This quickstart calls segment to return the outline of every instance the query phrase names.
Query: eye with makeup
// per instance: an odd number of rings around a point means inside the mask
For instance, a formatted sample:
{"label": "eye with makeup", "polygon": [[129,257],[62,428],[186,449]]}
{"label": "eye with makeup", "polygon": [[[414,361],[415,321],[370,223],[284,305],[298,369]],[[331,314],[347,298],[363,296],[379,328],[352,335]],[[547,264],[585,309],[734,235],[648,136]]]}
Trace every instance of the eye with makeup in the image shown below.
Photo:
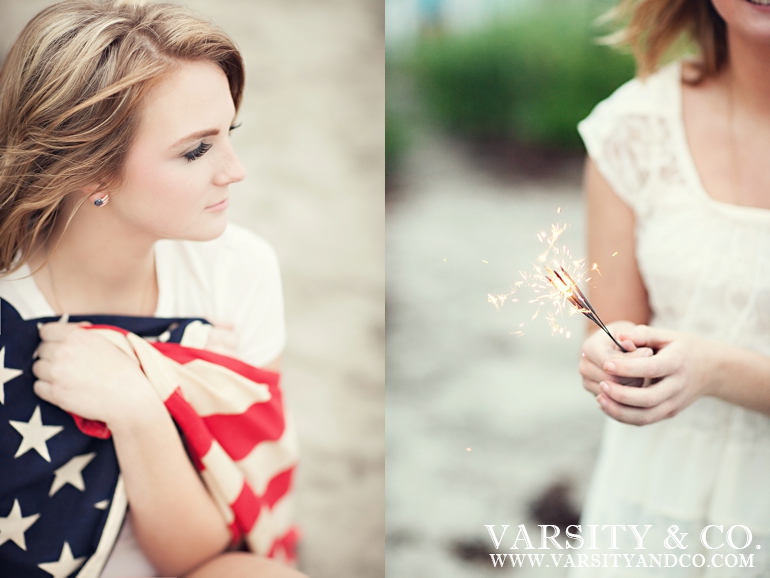
{"label": "eye with makeup", "polygon": [[184,157],[190,162],[194,161],[203,156],[213,146],[211,143],[207,143],[201,142],[197,148],[189,152],[184,154]]}
{"label": "eye with makeup", "polygon": [[[209,151],[213,145],[212,143],[207,143],[201,142],[196,149],[182,155],[190,162],[197,160]],[[241,126],[241,123],[229,127],[229,133]]]}

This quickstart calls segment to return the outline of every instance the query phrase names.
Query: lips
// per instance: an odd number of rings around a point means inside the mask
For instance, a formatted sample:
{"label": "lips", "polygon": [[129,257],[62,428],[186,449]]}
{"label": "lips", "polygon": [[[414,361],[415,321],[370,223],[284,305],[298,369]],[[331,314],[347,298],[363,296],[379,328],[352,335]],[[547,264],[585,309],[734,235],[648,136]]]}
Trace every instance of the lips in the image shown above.
{"label": "lips", "polygon": [[206,206],[206,210],[214,211],[226,209],[229,203],[229,199],[225,197],[225,199],[207,207]]}

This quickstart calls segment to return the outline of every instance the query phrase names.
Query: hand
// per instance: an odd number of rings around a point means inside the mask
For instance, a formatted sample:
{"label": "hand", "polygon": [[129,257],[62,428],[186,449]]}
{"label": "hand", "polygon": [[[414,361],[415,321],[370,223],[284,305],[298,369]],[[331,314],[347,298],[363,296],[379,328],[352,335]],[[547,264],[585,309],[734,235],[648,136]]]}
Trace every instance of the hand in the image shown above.
{"label": "hand", "polygon": [[[617,356],[604,362],[602,369],[616,379],[602,379],[601,392],[597,397],[604,413],[621,422],[636,425],[644,425],[672,417],[701,396],[711,394],[716,384],[712,382],[713,364],[719,356],[719,348],[717,344],[690,334],[670,331],[639,325],[629,331],[621,332],[619,338],[632,342],[637,347],[650,348],[655,351],[655,355],[644,357]],[[642,388],[626,387],[617,378],[644,378],[653,380],[653,384]]]}
{"label": "hand", "polygon": [[69,412],[87,419],[102,421],[109,425],[116,420],[129,418],[147,403],[160,402],[159,398],[142,372],[136,359],[130,357],[101,335],[78,324],[54,322],[42,325],[40,331],[41,343],[37,351],[38,359],[32,366],[33,373],[38,379],[34,385],[35,393],[45,400]]}
{"label": "hand", "polygon": [[[621,357],[648,357],[652,355],[652,350],[648,348],[638,348],[633,341],[626,339],[620,342],[629,353],[623,353],[603,331],[596,330],[584,341],[578,368],[583,378],[583,384],[586,389],[595,395],[599,395],[601,391],[600,383],[604,381],[612,381],[626,385],[642,386],[642,380],[634,378],[627,379],[607,373],[604,369],[604,364],[608,361]],[[615,336],[617,330],[631,330],[635,326],[630,322],[617,322],[610,324],[609,328]]]}

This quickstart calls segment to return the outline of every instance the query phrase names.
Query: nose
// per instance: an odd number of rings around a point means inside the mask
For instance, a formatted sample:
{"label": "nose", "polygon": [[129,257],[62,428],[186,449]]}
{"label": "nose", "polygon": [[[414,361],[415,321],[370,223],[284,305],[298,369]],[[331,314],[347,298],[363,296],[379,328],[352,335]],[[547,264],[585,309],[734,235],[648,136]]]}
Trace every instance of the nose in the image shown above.
{"label": "nose", "polygon": [[245,169],[240,161],[231,145],[228,143],[224,152],[221,166],[216,178],[216,184],[223,186],[242,181],[246,175]]}

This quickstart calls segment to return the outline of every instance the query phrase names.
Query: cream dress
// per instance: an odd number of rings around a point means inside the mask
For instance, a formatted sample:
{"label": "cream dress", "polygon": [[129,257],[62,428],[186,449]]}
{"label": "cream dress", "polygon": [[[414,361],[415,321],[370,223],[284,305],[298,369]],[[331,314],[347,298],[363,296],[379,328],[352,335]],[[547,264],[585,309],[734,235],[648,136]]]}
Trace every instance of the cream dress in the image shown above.
{"label": "cream dress", "polygon": [[[631,80],[598,105],[578,127],[591,158],[613,189],[635,214],[638,264],[648,293],[652,312],[651,325],[687,332],[756,351],[770,357],[770,210],[729,205],[711,199],[703,187],[689,150],[682,120],[681,62],[666,66],[645,81]],[[607,418],[599,459],[581,522],[586,536],[588,524],[596,524],[599,550],[575,550],[585,554],[631,553],[631,569],[624,558],[617,567],[575,569],[569,576],[591,577],[612,576],[714,576],[749,577],[770,576],[770,417],[712,398],[701,398],[674,418],[643,427],[629,426]],[[645,565],[652,554],[691,555],[681,562],[702,562],[694,555],[703,554],[703,567],[639,568],[638,554],[645,554]],[[609,549],[609,524],[653,525],[644,542],[645,550],[634,550],[636,543],[630,531],[618,530],[619,551]],[[739,550],[730,549],[725,538],[730,525],[748,526],[753,536],[749,546]],[[669,527],[676,525],[678,534],[685,532],[684,549],[664,547]],[[700,543],[700,531],[709,524],[723,525],[723,532],[711,527],[706,540],[721,549],[708,550]],[[731,537],[738,548],[746,543],[745,531],[737,528]],[[741,553],[746,559],[753,554],[753,568],[739,567]],[[757,155],[756,162],[770,163],[767,153]],[[739,565],[729,569],[724,563]]]}

